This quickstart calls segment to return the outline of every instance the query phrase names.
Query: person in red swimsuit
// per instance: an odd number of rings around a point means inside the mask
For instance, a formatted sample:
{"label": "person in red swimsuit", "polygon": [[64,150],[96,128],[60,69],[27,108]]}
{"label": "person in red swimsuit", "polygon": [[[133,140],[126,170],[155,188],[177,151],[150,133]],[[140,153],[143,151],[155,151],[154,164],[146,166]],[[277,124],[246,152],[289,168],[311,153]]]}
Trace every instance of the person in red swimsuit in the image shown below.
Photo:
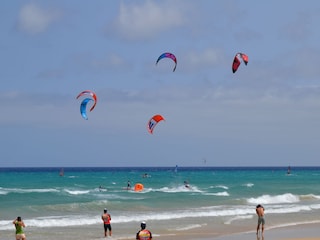
{"label": "person in red swimsuit", "polygon": [[102,217],[101,216],[104,226],[104,236],[107,237],[107,230],[109,230],[109,235],[111,238],[112,233],[111,222],[110,224],[111,220],[111,215],[107,213],[107,209],[105,207]]}

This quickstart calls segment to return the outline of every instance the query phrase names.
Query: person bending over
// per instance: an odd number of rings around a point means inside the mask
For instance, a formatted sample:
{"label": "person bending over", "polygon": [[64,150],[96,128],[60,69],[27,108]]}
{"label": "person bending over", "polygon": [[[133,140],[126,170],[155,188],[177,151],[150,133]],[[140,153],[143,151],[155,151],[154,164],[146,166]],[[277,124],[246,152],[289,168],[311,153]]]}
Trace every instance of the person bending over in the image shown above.
{"label": "person bending over", "polygon": [[261,232],[263,237],[264,229],[265,222],[264,215],[264,207],[260,204],[256,206],[256,211],[258,218],[257,230],[256,234],[258,234],[258,232],[261,224]]}

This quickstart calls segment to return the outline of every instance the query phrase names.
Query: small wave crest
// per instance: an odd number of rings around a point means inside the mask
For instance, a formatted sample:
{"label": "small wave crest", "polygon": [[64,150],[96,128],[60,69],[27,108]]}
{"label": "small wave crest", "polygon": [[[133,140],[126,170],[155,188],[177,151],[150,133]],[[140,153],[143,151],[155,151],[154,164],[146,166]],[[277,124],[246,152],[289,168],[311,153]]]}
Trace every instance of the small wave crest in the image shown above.
{"label": "small wave crest", "polygon": [[185,227],[181,227],[174,229],[177,231],[184,231],[197,228],[200,228],[204,225],[198,224],[190,224],[192,225],[183,226]]}
{"label": "small wave crest", "polygon": [[254,186],[254,184],[252,183],[245,183],[247,184],[243,184],[243,186],[250,188]]}
{"label": "small wave crest", "polygon": [[320,196],[318,195],[310,194],[306,194],[308,195],[301,195],[300,198],[305,200],[309,200],[320,199]]}
{"label": "small wave crest", "polygon": [[221,188],[227,190],[229,189],[229,187],[222,185],[215,185],[217,186],[212,186],[209,188]]}
{"label": "small wave crest", "polygon": [[158,189],[154,190],[154,191],[161,192],[170,193],[187,192],[203,192],[200,190],[195,186],[185,187],[183,184],[182,186],[172,187],[165,187]]}
{"label": "small wave crest", "polygon": [[219,196],[229,196],[230,194],[228,192],[224,191],[223,192],[211,193],[205,193],[202,195],[206,195]]}
{"label": "small wave crest", "polygon": [[253,215],[242,215],[244,216],[239,216],[233,217],[224,222],[224,224],[229,225],[234,221],[240,220],[251,219],[253,218]]}
{"label": "small wave crest", "polygon": [[47,188],[41,189],[30,189],[14,188],[0,188],[0,194],[5,195],[12,193],[17,193],[21,194],[26,193],[42,193],[55,192],[59,192],[59,190],[52,188],[45,189]]}
{"label": "small wave crest", "polygon": [[247,199],[247,202],[250,204],[270,204],[289,203],[296,203],[300,201],[299,197],[290,193],[286,193],[284,194],[272,196],[270,195],[263,195],[259,197],[255,198],[251,198]]}
{"label": "small wave crest", "polygon": [[87,194],[91,191],[87,190],[71,190],[65,189],[64,191],[72,195],[78,195]]}

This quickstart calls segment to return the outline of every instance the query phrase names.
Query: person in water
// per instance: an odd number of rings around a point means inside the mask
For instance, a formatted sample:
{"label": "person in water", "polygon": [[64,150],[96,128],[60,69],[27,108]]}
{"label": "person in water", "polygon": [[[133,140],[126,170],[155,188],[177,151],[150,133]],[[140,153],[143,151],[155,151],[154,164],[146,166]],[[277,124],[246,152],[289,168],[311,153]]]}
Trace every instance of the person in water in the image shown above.
{"label": "person in water", "polygon": [[101,216],[104,226],[104,236],[107,237],[107,230],[109,230],[109,235],[111,238],[112,233],[111,222],[111,216],[108,212],[107,214],[107,210],[105,207],[102,217]]}
{"label": "person in water", "polygon": [[14,226],[15,224],[16,232],[16,240],[26,240],[26,237],[24,232],[23,229],[25,226],[25,225],[20,216],[18,216],[13,222]]}
{"label": "person in water", "polygon": [[152,233],[148,230],[146,228],[146,222],[141,222],[141,230],[139,230],[136,234],[136,240],[151,240],[152,238]]}
{"label": "person in water", "polygon": [[130,190],[131,188],[131,183],[128,179],[127,186],[127,190]]}
{"label": "person in water", "polygon": [[256,206],[256,212],[258,217],[258,221],[256,234],[258,235],[258,232],[261,224],[261,234],[263,237],[264,229],[265,222],[264,215],[264,207],[260,204]]}

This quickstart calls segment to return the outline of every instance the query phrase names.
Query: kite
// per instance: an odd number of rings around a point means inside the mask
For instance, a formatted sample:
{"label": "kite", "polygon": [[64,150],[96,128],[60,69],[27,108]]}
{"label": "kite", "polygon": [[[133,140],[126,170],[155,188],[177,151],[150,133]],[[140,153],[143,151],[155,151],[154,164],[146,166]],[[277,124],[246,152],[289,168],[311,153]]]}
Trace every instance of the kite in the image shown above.
{"label": "kite", "polygon": [[147,125],[148,132],[151,134],[152,134],[155,127],[158,123],[159,122],[163,120],[166,120],[160,115],[154,115],[149,121]]}
{"label": "kite", "polygon": [[237,53],[234,58],[232,66],[232,70],[234,74],[236,72],[241,63],[239,59],[239,57],[242,59],[246,66],[248,62],[248,56],[245,54],[241,53]]}
{"label": "kite", "polygon": [[164,54],[160,55],[156,62],[156,66],[157,65],[159,61],[163,58],[171,58],[175,63],[175,65],[173,71],[174,72],[176,68],[177,64],[177,60],[174,54],[170,53],[166,52],[168,53],[162,53]]}
{"label": "kite", "polygon": [[144,189],[144,185],[140,183],[136,183],[134,187],[134,191],[137,192],[139,192],[143,190]]}
{"label": "kite", "polygon": [[89,90],[86,90],[82,92],[76,97],[77,99],[82,96],[87,94],[91,96],[94,100],[94,103],[90,109],[91,112],[95,107],[97,102],[97,97],[95,93],[93,91]]}
{"label": "kite", "polygon": [[80,106],[80,112],[82,116],[85,120],[89,120],[88,119],[86,111],[86,108],[89,101],[94,101],[90,98],[85,98],[82,102]]}

